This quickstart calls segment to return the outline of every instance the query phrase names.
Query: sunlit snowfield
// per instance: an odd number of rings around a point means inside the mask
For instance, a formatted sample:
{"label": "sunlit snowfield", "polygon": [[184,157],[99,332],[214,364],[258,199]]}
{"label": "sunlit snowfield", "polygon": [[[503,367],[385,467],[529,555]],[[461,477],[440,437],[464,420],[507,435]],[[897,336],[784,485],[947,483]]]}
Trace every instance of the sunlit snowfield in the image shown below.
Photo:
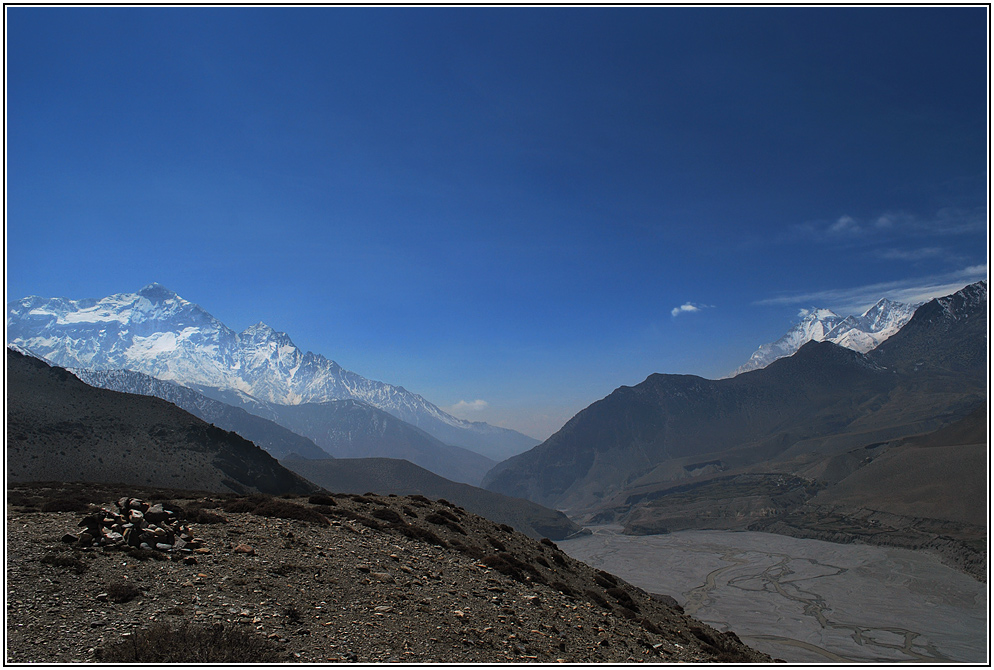
{"label": "sunlit snowfield", "polygon": [[905,550],[861,545],[843,545],[755,532],[685,531],[667,535],[625,536],[617,526],[592,527],[593,535],[557,543],[569,555],[615,574],[648,591],[673,595],[689,614],[721,630],[732,629],[748,645],[788,662],[986,662],[988,650],[988,586],[945,566],[930,556]]}

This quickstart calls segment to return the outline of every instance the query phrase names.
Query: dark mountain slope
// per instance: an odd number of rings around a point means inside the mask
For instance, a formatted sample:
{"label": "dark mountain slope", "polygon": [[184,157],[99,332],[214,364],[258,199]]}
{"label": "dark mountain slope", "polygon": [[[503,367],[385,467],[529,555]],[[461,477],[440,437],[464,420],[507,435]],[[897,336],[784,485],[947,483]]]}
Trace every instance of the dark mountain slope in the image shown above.
{"label": "dark mountain slope", "polygon": [[894,371],[905,373],[919,372],[950,373],[967,377],[972,381],[986,378],[989,351],[987,310],[988,296],[987,281],[982,281],[970,285],[952,295],[930,301],[918,309],[910,321],[897,333],[868,354],[871,360]]}
{"label": "dark mountain slope", "polygon": [[[830,343],[810,342],[791,358],[780,359],[763,369],[745,373],[731,379],[714,381],[691,376],[654,374],[637,387],[623,387],[585,409],[539,447],[500,464],[487,475],[483,486],[495,491],[566,509],[587,506],[665,462],[748,447],[747,461],[770,459],[798,440],[843,428],[859,413],[859,401],[885,391],[889,375],[867,361],[863,355]],[[860,388],[859,399],[840,394],[840,390]]]}
{"label": "dark mountain slope", "polygon": [[582,530],[563,514],[527,500],[509,497],[483,489],[445,479],[427,470],[404,460],[379,458],[323,460],[285,459],[281,461],[284,466],[331,491],[360,494],[374,492],[383,495],[407,495],[420,494],[434,499],[443,498],[494,522],[507,524],[535,539],[546,537],[555,540],[564,539]]}
{"label": "dark mountain slope", "polygon": [[265,402],[235,391],[221,391],[204,387],[188,388],[138,372],[127,370],[98,371],[73,368],[72,373],[92,386],[164,399],[208,422],[236,433],[264,448],[276,458],[292,456],[315,459],[377,457],[407,459],[450,479],[476,485],[495,463],[478,453],[444,444],[427,433],[361,401],[346,400],[286,406]]}
{"label": "dark mountain slope", "polygon": [[338,400],[289,406],[270,405],[277,422],[296,433],[309,437],[319,446],[336,458],[351,458],[372,457],[406,459],[445,478],[474,485],[479,483],[485,473],[494,466],[494,462],[478,453],[444,444],[424,431],[396,418],[388,413],[357,400]]}
{"label": "dark mountain slope", "polygon": [[286,469],[263,450],[238,435],[219,429],[158,398],[126,394],[90,387],[64,369],[52,367],[40,360],[7,350],[7,475],[10,482],[56,481],[114,482],[224,492],[308,493],[319,488]]}
{"label": "dark mountain slope", "polygon": [[[887,350],[863,355],[827,342],[809,342],[792,356],[731,379],[712,381],[690,376],[652,375],[636,387],[623,387],[584,410],[540,446],[496,466],[483,481],[486,488],[578,514],[621,505],[637,491],[640,500],[680,480],[748,472],[797,473],[820,461],[866,445],[932,431],[963,417],[986,401],[986,283],[977,284],[923,306],[902,330],[887,341]],[[754,512],[766,514],[764,502]]]}
{"label": "dark mountain slope", "polygon": [[951,521],[980,527],[987,524],[987,485],[988,427],[986,407],[980,407],[970,415],[945,428],[926,435],[907,438],[888,445],[864,465],[837,483],[822,491],[811,500],[811,504],[857,506],[903,516]]}
{"label": "dark mountain slope", "polygon": [[311,440],[277,424],[273,421],[251,414],[242,409],[207,397],[191,389],[138,372],[125,370],[100,371],[73,369],[72,373],[91,386],[133,394],[158,397],[171,403],[209,423],[238,434],[264,449],[277,459],[293,454],[304,458],[325,459],[331,456]]}

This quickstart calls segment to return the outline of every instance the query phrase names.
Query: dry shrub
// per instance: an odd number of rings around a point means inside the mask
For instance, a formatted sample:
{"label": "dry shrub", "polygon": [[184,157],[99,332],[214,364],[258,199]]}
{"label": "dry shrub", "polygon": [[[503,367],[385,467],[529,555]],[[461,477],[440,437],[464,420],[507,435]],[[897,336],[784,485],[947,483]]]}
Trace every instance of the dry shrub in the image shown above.
{"label": "dry shrub", "polygon": [[312,495],[308,500],[309,504],[315,505],[326,506],[335,506],[338,504],[333,497],[325,495]]}
{"label": "dry shrub", "polygon": [[458,551],[462,553],[478,560],[483,558],[487,555],[486,551],[475,545],[469,544],[461,544],[457,546],[454,539],[451,544],[456,547]]}
{"label": "dry shrub", "polygon": [[395,523],[404,523],[403,517],[396,511],[387,507],[375,509],[370,513],[372,517],[385,521]]}
{"label": "dry shrub", "polygon": [[585,595],[594,603],[601,606],[603,609],[612,610],[613,606],[598,592],[591,589],[585,590]]}
{"label": "dry shrub", "polygon": [[615,587],[606,590],[607,594],[614,598],[616,601],[624,607],[634,611],[635,612],[639,612],[640,608],[628,592],[623,589]]}
{"label": "dry shrub", "polygon": [[434,513],[438,515],[453,522],[457,522],[461,519],[450,511],[443,509],[437,509]]}
{"label": "dry shrub", "polygon": [[466,535],[466,531],[460,526],[452,520],[454,517],[440,513],[434,513],[425,517],[425,520],[436,525],[442,525],[459,534]]}
{"label": "dry shrub", "polygon": [[247,499],[238,499],[224,504],[223,507],[224,511],[231,513],[249,513],[255,510],[258,505],[257,502]]}
{"label": "dry shrub", "polygon": [[205,509],[196,508],[187,512],[184,518],[191,523],[204,524],[227,523],[227,519],[221,515]]}
{"label": "dry shrub", "polygon": [[725,663],[741,662],[746,656],[742,649],[738,645],[742,643],[734,633],[722,633],[715,631],[711,631],[698,627],[690,627],[690,633],[702,643],[705,649],[715,654],[715,661]]}
{"label": "dry shrub", "polygon": [[619,613],[623,618],[633,621],[639,621],[640,617],[639,617],[638,613],[624,606],[620,608]]}
{"label": "dry shrub", "polygon": [[282,563],[279,565],[268,569],[268,572],[280,576],[286,576],[295,572],[302,572],[306,570],[306,568],[293,564]]}
{"label": "dry shrub", "polygon": [[288,660],[286,653],[273,643],[258,634],[217,624],[210,627],[192,625],[185,623],[179,626],[161,624],[136,632],[129,638],[99,651],[100,662],[161,664],[170,663],[274,663]]}
{"label": "dry shrub", "polygon": [[117,603],[123,603],[128,602],[137,597],[140,593],[139,589],[130,583],[124,582],[114,582],[106,588],[106,592],[110,601]]}
{"label": "dry shrub", "polygon": [[68,555],[63,553],[57,554],[48,554],[40,559],[42,563],[48,564],[59,567],[67,567],[77,574],[83,574],[88,569],[88,565],[82,560],[80,554],[75,553]]}
{"label": "dry shrub", "polygon": [[644,617],[640,622],[642,628],[651,633],[658,635],[663,635],[664,633],[663,629],[662,629],[650,620]]}
{"label": "dry shrub", "polygon": [[127,551],[127,556],[140,561],[146,561],[152,559],[158,561],[164,561],[168,560],[166,555],[162,552],[155,550],[133,547]]}
{"label": "dry shrub", "polygon": [[616,582],[610,581],[605,578],[599,574],[595,574],[594,581],[600,586],[605,589],[615,588]]}
{"label": "dry shrub", "polygon": [[253,514],[266,517],[305,521],[325,525],[329,525],[328,519],[317,511],[299,504],[280,499],[270,499],[258,505],[252,512]]}
{"label": "dry shrub", "polygon": [[504,558],[503,555],[493,555],[484,557],[481,562],[485,565],[496,570],[501,573],[517,581],[522,582],[526,581],[523,574],[519,568]]}
{"label": "dry shrub", "polygon": [[608,581],[613,585],[617,585],[617,579],[614,575],[603,570],[598,570],[596,574]]}
{"label": "dry shrub", "polygon": [[328,525],[329,523],[326,517],[311,508],[282,499],[274,498],[270,496],[255,494],[247,497],[233,500],[224,504],[223,509],[230,513],[250,513],[260,516],[293,520],[299,520]]}
{"label": "dry shrub", "polygon": [[82,496],[74,497],[60,497],[48,500],[41,507],[41,512],[87,512],[91,504],[88,499]]}
{"label": "dry shrub", "polygon": [[429,543],[444,548],[448,547],[448,543],[430,530],[416,526],[404,524],[391,524],[390,528],[398,531],[402,534],[409,538]]}

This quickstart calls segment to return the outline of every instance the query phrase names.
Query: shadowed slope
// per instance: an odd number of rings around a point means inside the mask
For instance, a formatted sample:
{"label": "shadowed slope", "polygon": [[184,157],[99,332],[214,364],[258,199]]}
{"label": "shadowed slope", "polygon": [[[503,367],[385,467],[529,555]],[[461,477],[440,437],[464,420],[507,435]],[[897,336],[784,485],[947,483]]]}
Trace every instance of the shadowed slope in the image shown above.
{"label": "shadowed slope", "polygon": [[289,406],[270,405],[278,423],[294,432],[311,438],[317,445],[336,458],[360,458],[371,457],[405,459],[445,478],[473,485],[478,484],[489,469],[495,465],[494,461],[469,450],[444,444],[426,432],[366,403],[353,400],[337,400]]}
{"label": "shadowed slope", "polygon": [[836,484],[821,492],[811,500],[812,504],[858,506],[904,516],[937,519],[981,526],[987,525],[987,501],[986,480],[988,443],[986,407],[981,407],[969,416],[939,431],[902,440],[888,447],[886,451]]}
{"label": "shadowed slope", "polygon": [[9,481],[54,481],[116,482],[211,491],[302,493],[318,490],[314,485],[286,469],[260,448],[239,436],[206,423],[171,404],[157,398],[119,393],[89,386],[64,369],[53,367],[42,361],[7,350],[7,474]]}
{"label": "shadowed slope", "polygon": [[381,494],[411,495],[418,494],[433,498],[444,498],[494,522],[507,524],[533,538],[547,537],[556,540],[563,539],[580,531],[580,527],[573,523],[563,514],[529,501],[506,496],[468,485],[447,480],[404,460],[380,458],[359,459],[299,460],[284,459],[281,464],[331,491],[362,494],[370,491]]}

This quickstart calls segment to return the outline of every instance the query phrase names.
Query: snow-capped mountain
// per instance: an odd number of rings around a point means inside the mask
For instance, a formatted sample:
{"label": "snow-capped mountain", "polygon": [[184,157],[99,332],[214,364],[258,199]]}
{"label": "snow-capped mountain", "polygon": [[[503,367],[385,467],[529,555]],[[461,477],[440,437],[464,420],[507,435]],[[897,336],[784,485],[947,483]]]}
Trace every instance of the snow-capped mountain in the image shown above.
{"label": "snow-capped mountain", "polygon": [[449,445],[465,447],[497,460],[533,447],[538,441],[514,431],[452,417],[419,395],[396,385],[369,380],[320,355],[299,350],[286,334],[259,323],[237,334],[200,307],[155,282],[135,293],[118,294],[99,299],[73,300],[62,298],[29,297],[7,304],[8,343],[20,346],[62,367],[98,370],[129,369],[205,392],[206,388],[241,396],[247,401],[240,404],[251,412],[249,398],[282,405],[349,399],[360,400],[422,429]]}
{"label": "snow-capped mountain", "polygon": [[733,372],[730,376],[765,367],[775,360],[792,355],[804,344],[810,341],[828,341],[861,353],[870,351],[902,328],[911,318],[921,303],[907,305],[884,298],[861,314],[842,317],[827,309],[811,309],[802,311],[802,320],[775,342],[761,345],[752,355],[749,361]]}

